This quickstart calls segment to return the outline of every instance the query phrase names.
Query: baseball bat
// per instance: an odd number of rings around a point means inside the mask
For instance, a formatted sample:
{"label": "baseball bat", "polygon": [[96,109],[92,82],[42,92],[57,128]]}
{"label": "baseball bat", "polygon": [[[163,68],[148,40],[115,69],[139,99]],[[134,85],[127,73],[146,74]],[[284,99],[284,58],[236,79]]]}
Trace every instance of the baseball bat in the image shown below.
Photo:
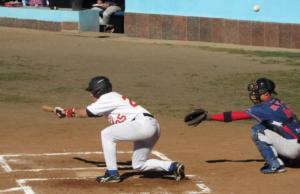
{"label": "baseball bat", "polygon": [[54,107],[48,106],[47,105],[43,105],[42,108],[43,111],[48,112],[54,112]]}

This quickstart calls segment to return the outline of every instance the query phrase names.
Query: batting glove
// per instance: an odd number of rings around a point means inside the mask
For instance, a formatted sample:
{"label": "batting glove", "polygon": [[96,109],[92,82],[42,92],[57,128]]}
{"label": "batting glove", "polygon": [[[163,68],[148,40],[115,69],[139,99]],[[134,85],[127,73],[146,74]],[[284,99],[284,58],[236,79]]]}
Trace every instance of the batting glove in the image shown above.
{"label": "batting glove", "polygon": [[66,113],[63,108],[59,107],[55,107],[54,110],[54,111],[58,118],[62,118],[66,117]]}

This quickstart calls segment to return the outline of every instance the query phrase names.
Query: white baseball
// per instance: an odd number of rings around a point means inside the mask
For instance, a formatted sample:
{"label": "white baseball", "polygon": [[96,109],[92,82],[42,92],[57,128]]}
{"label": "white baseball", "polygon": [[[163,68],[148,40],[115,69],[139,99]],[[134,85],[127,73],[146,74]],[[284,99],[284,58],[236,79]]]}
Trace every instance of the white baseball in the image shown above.
{"label": "white baseball", "polygon": [[256,12],[260,11],[260,5],[256,4],[253,6],[253,11]]}

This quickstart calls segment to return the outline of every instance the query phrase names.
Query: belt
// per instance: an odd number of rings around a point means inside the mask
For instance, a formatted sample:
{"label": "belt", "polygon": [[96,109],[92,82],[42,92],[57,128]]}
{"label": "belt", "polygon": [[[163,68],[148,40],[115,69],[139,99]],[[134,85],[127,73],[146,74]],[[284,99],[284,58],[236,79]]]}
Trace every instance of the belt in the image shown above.
{"label": "belt", "polygon": [[[154,118],[154,116],[148,113],[141,113],[144,115],[142,116]],[[137,118],[134,118],[130,121],[133,121]]]}
{"label": "belt", "polygon": [[144,116],[154,118],[154,116],[148,113],[143,113]]}

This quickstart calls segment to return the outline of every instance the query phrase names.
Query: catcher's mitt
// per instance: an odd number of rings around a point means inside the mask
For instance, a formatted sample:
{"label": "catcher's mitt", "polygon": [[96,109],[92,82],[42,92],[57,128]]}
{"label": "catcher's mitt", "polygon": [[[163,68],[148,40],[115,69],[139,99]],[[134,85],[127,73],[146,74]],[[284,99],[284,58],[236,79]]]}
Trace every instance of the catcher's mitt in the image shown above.
{"label": "catcher's mitt", "polygon": [[184,121],[187,125],[192,126],[196,126],[202,122],[202,121],[207,119],[208,112],[206,110],[199,108],[200,109],[196,109],[190,113],[189,113],[185,116]]}

